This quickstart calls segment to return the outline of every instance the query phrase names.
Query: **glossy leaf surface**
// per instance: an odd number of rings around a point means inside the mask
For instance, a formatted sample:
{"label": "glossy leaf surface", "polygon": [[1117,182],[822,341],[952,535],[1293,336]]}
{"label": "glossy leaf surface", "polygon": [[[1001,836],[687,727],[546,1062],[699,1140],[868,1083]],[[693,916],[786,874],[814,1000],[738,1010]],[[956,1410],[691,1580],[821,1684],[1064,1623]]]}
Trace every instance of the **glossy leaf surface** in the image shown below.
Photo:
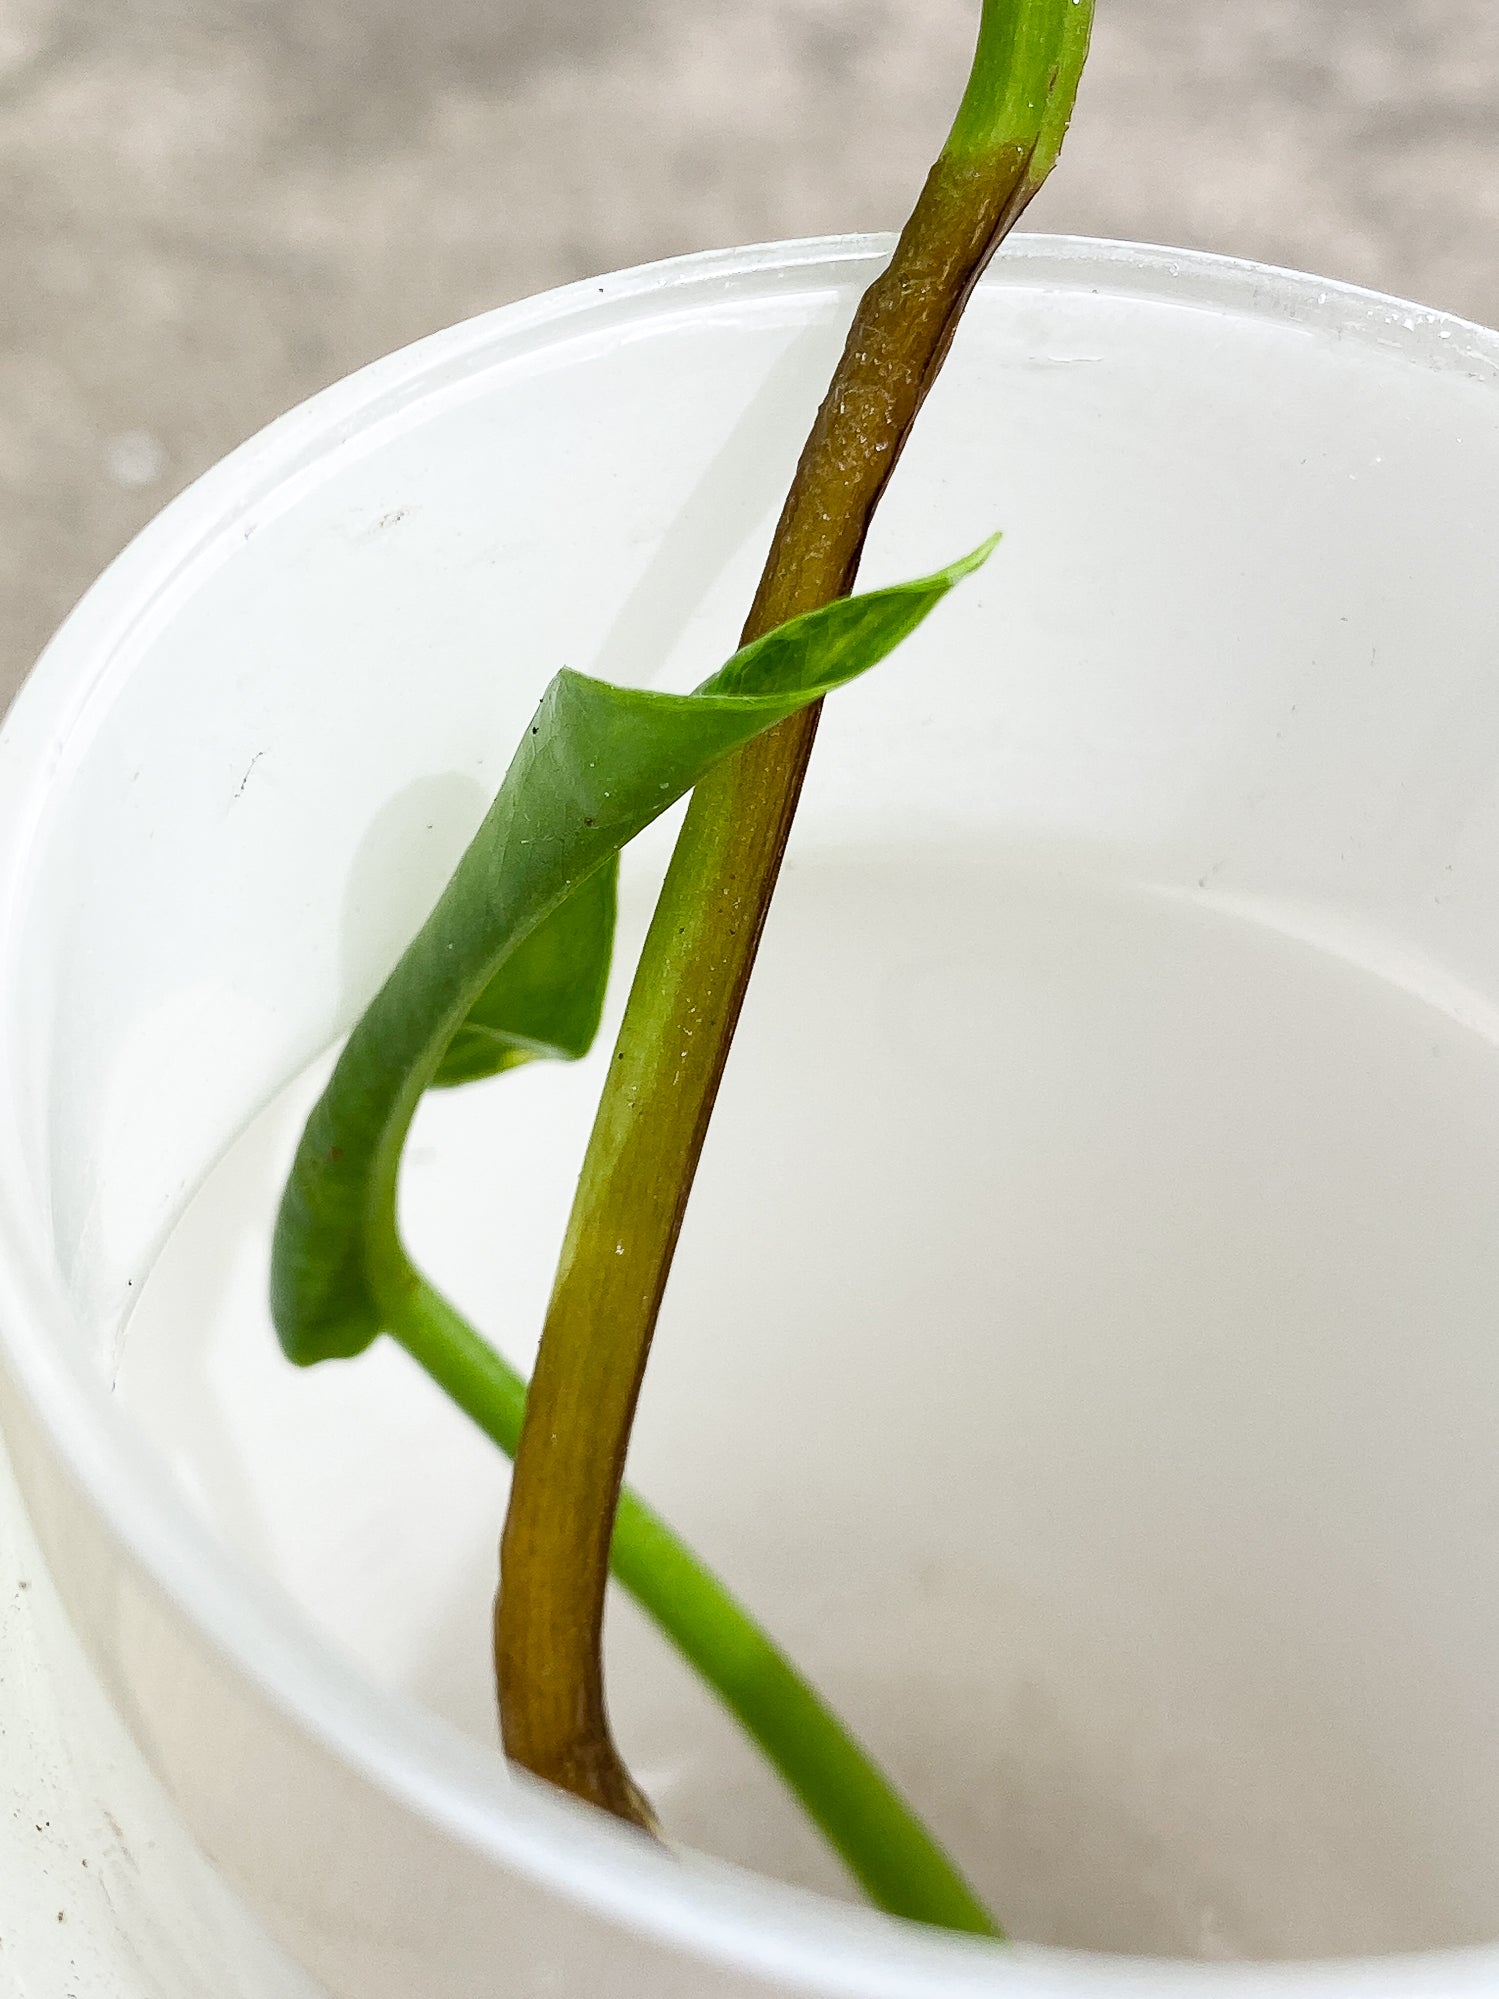
{"label": "glossy leaf surface", "polygon": [[434,1087],[450,1087],[485,1078],[534,1059],[577,1060],[587,1053],[598,1031],[608,977],[616,919],[617,855],[591,875],[503,961],[447,1047],[433,1079]]}

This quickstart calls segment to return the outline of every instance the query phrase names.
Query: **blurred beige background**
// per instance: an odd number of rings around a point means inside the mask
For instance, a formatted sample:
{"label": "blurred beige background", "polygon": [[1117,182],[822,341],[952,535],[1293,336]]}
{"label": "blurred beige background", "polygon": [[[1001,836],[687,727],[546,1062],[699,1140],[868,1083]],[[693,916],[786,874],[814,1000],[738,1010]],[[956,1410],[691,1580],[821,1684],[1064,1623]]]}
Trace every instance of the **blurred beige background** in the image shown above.
{"label": "blurred beige background", "polygon": [[[898,226],[941,134],[964,73],[975,0],[0,0],[0,706],[77,593],[144,520],[197,472],[276,413],[369,358],[474,311],[573,277],[685,249],[827,230]],[[1499,320],[1499,0],[1098,0],[1099,27],[1072,141],[1031,225],[1215,247],[1368,283],[1489,321]]]}

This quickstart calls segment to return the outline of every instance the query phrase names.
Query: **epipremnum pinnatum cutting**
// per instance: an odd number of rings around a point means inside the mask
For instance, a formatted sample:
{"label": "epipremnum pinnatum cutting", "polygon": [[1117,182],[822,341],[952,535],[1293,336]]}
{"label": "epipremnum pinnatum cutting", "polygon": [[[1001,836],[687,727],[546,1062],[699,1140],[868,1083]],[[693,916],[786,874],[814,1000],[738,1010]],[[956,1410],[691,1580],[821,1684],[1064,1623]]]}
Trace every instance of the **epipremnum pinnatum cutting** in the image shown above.
{"label": "epipremnum pinnatum cutting", "polygon": [[[356,1030],[305,1135],[278,1222],[273,1293],[283,1344],[302,1362],[358,1352],[382,1329],[393,1332],[516,1461],[494,1638],[506,1751],[531,1770],[644,1827],[652,1817],[612,1744],[603,1693],[601,1639],[606,1575],[611,1564],[751,1732],[880,1906],[920,1920],[1001,1935],[955,1868],[859,1747],[728,1594],[621,1483],[631,1422],[676,1237],[799,796],[823,695],[881,656],[983,552],[925,582],[849,600],[869,523],[984,266],[1056,162],[1088,45],[1093,0],[983,0],[977,51],[958,114],[887,269],[866,292],[802,454],[735,660],[693,697],[646,696],[559,674],[481,830],[432,916]],[[400,1149],[423,1089],[490,1074],[536,1056],[580,1054],[597,1026],[613,926],[614,871],[619,848],[673,798],[696,786],[638,969],[582,1173],[530,1391],[408,1262],[394,1229]]]}

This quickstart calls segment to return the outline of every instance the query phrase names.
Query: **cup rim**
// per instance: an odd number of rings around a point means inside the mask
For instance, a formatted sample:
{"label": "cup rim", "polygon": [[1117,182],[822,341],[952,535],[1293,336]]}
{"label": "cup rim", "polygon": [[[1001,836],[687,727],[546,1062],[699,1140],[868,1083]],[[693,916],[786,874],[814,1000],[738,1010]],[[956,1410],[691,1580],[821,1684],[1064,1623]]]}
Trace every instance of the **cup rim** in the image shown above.
{"label": "cup rim", "polygon": [[[1499,1982],[1499,1944],[1385,1958],[1199,1965],[1014,1945],[1004,1956],[975,1941],[919,1929],[715,1862],[687,1869],[596,1814],[530,1781],[495,1783],[498,1754],[367,1681],[335,1655],[268,1582],[225,1556],[106,1392],[61,1284],[32,1245],[19,1140],[0,1130],[0,1358],[53,1451],[130,1558],[216,1655],[364,1779],[492,1861],[561,1897],[718,1966],[819,1994],[891,1999],[988,1992],[1064,1996],[1129,1989],[1189,1999],[1295,1992],[1327,1999],[1489,1991]],[[290,505],[350,450],[365,451],[511,355],[665,310],[863,282],[890,248],[889,236],[822,237],[693,254],[575,283],[462,322],[357,371],[276,420],[184,490],[102,574],[48,645],[0,729],[0,966],[12,952],[52,775],[163,615],[260,520]],[[985,287],[1088,289],[1332,331],[1435,372],[1456,371],[1499,389],[1499,332],[1360,287],[1205,252],[1037,234],[1013,238],[984,279]]]}

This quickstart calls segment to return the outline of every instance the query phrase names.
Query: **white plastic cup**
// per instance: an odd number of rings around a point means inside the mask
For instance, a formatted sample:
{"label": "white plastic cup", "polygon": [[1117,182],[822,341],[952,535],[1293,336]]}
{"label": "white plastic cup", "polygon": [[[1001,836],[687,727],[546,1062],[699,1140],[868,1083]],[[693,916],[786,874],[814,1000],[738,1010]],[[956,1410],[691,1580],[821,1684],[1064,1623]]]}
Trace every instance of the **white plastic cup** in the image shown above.
{"label": "white plastic cup", "polygon": [[[913,1929],[735,1868],[675,1857],[508,1774],[477,1719],[484,1661],[418,1618],[483,1589],[500,1476],[390,1352],[301,1378],[251,1342],[203,1269],[128,1327],[172,1224],[227,1146],[358,1014],[475,823],[543,682],[559,664],[684,686],[729,652],[794,455],[879,242],[843,240],[707,255],[572,287],[440,334],[315,397],[199,481],[110,568],[57,637],[0,732],[0,1347],[5,1432],[47,1564],[107,1699],[78,1741],[124,1722],[144,1760],[110,1767],[126,1819],[173,1799],[189,1834],[156,1892],[118,1902],[115,1957],[153,1993],[295,1999],[992,1995],[1450,1999],[1499,1987],[1499,1589],[1499,1069],[1499,565],[1499,338],[1454,320],[1313,279],[1185,253],[1034,237],[1013,243],[978,292],[871,537],[865,583],[920,573],[1003,528],[1003,549],[886,668],[829,705],[790,869],[674,1281],[632,1467],[873,1737],[1025,1937],[1012,1951]],[[596,1068],[515,1078],[432,1114],[479,1194],[412,1170],[413,1230],[505,1339],[533,1322]],[[705,1843],[820,1880],[741,1764],[719,1824],[712,1714],[622,1617],[621,1718]],[[216,1224],[258,1243],[266,1208]]]}

